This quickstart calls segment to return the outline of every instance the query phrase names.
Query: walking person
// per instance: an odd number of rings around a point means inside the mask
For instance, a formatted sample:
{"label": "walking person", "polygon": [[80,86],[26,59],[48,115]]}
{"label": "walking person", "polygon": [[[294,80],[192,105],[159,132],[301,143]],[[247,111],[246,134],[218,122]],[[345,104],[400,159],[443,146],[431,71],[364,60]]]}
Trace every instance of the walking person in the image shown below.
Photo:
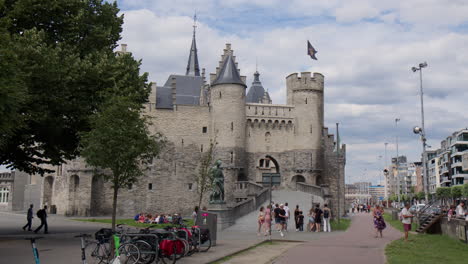
{"label": "walking person", "polygon": [[408,241],[408,234],[410,230],[411,232],[411,227],[413,215],[411,214],[409,210],[410,206],[409,202],[405,203],[405,206],[401,212],[401,222],[402,222],[404,227],[404,231],[405,235],[404,234],[405,241]]}
{"label": "walking person", "polygon": [[284,231],[285,231],[286,225],[286,221],[287,217],[286,216],[286,211],[283,204],[281,204],[279,209],[280,209],[278,213],[280,224],[280,233],[283,238],[284,236],[283,230]]}
{"label": "walking person", "polygon": [[275,208],[273,212],[274,212],[275,226],[277,231],[280,232],[280,224],[281,226],[280,221],[281,223],[279,213],[281,209],[278,204],[275,204]]}
{"label": "walking person", "polygon": [[33,204],[30,204],[30,207],[27,212],[27,224],[21,229],[26,230],[26,227],[28,227],[28,231],[32,231],[31,226],[32,226],[33,212]]}
{"label": "walking person", "polygon": [[35,229],[34,233],[36,233],[41,230],[42,227],[44,227],[44,234],[48,234],[47,214],[46,209],[47,211],[47,206],[44,206],[44,208],[39,210],[38,209],[37,215],[41,222],[40,226],[39,227]]}
{"label": "walking person", "polygon": [[257,236],[259,236],[261,235],[261,231],[265,220],[265,216],[264,207],[262,206],[261,205],[258,216],[258,222],[257,220],[258,225]]}
{"label": "walking person", "polygon": [[299,228],[299,231],[302,232],[303,230],[304,220],[304,216],[302,211],[299,211],[298,220],[297,220]]}
{"label": "walking person", "polygon": [[315,214],[315,221],[316,231],[314,232],[319,232],[321,231],[321,227],[322,217],[323,212],[320,208],[320,204],[318,204],[316,205]]}
{"label": "walking person", "polygon": [[383,236],[382,231],[386,228],[386,224],[384,219],[383,216],[383,211],[379,205],[376,205],[374,211],[373,210],[374,228],[376,229],[376,233],[375,237],[377,238],[380,233],[380,238],[384,237]]}
{"label": "walking person", "polygon": [[324,204],[323,215],[323,222],[324,232],[331,232],[330,217],[331,219],[331,210],[329,209],[327,204]]}
{"label": "walking person", "polygon": [[268,205],[265,211],[264,218],[263,227],[265,236],[269,234],[270,233],[271,225],[271,205]]}
{"label": "walking person", "polygon": [[286,216],[285,221],[285,231],[288,232],[288,223],[290,216],[290,208],[288,207],[288,203],[285,203],[284,209],[286,213],[285,216]]}
{"label": "walking person", "polygon": [[298,217],[299,215],[300,210],[299,209],[299,205],[296,205],[296,208],[294,212],[294,218],[295,222],[296,232],[299,231]]}
{"label": "walking person", "polygon": [[309,219],[308,220],[308,231],[313,232],[313,230],[315,226],[315,217],[314,208],[311,208],[308,215]]}

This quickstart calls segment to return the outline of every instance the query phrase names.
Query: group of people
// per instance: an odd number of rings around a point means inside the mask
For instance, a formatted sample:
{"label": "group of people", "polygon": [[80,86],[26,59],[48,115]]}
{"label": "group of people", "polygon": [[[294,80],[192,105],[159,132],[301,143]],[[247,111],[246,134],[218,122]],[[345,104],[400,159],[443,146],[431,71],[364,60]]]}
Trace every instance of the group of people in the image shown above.
{"label": "group of people", "polygon": [[365,212],[370,213],[371,211],[371,205],[369,204],[354,204],[354,202],[351,206],[351,211],[352,213]]}
{"label": "group of people", "polygon": [[448,214],[448,218],[449,222],[452,218],[461,218],[466,220],[467,222],[468,220],[468,212],[465,208],[465,202],[463,201],[461,201],[457,206],[453,205],[451,205],[449,210],[448,211],[447,216]]}
{"label": "group of people", "polygon": [[[262,206],[259,211],[257,222],[258,224],[257,235],[267,235],[271,233],[273,219],[275,225],[274,227],[280,234],[283,238],[285,236],[284,232],[288,232],[288,225],[291,218],[294,218],[296,232],[300,232],[304,231],[304,219],[305,217],[302,211],[297,204],[293,214],[292,216],[288,203],[282,204],[274,203],[267,206],[266,208]],[[308,218],[307,231],[316,232],[320,232],[322,222],[324,223],[323,228],[323,232],[331,232],[330,222],[331,212],[326,203],[322,209],[318,203],[316,207],[309,210]]]}
{"label": "group of people", "polygon": [[[48,234],[47,213],[47,206],[44,206],[44,208],[40,209],[36,212],[36,216],[38,217],[41,222],[41,223],[34,231],[34,233],[38,233],[44,226],[44,234]],[[25,232],[27,227],[27,231],[33,231],[32,228],[32,222],[34,217],[33,208],[33,204],[31,204],[27,212],[27,221],[26,226],[25,224],[22,228]]]}
{"label": "group of people", "polygon": [[182,219],[179,214],[173,214],[175,215],[167,214],[158,214],[152,215],[150,214],[140,213],[134,216],[135,223],[136,222],[140,223],[157,224],[161,224],[172,223],[180,221]]}

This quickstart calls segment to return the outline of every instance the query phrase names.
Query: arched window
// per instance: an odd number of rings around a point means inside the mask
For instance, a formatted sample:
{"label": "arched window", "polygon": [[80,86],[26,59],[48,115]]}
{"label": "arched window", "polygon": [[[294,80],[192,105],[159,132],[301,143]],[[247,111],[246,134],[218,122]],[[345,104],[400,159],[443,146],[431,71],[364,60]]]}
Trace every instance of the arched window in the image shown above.
{"label": "arched window", "polygon": [[265,141],[266,143],[270,143],[271,139],[271,133],[270,132],[266,132],[265,135]]}

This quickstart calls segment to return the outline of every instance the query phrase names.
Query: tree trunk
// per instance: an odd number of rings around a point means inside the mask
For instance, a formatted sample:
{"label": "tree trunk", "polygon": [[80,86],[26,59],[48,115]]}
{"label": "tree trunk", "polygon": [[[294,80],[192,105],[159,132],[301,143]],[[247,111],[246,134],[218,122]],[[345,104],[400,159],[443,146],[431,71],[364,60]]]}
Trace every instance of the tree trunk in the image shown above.
{"label": "tree trunk", "polygon": [[115,183],[113,189],[114,189],[113,198],[112,218],[112,230],[115,231],[116,221],[116,211],[117,203],[118,189],[118,185],[117,187]]}

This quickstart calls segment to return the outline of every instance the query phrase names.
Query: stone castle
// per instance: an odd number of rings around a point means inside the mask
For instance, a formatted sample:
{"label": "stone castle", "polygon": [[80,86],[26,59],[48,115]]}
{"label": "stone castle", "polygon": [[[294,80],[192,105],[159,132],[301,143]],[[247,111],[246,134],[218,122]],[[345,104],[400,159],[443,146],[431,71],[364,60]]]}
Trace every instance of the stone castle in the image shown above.
{"label": "stone castle", "polygon": [[[336,212],[339,200],[344,207],[344,184],[345,146],[337,146],[334,138],[324,126],[324,76],[319,73],[293,73],[286,77],[287,93],[287,105],[273,104],[268,92],[262,86],[259,73],[255,71],[253,83],[247,92],[246,76],[241,76],[231,45],[227,43],[215,72],[205,77],[205,69],[200,70],[194,30],[191,48],[185,75],[171,74],[163,86],[151,84],[152,91],[145,112],[152,120],[151,132],[161,132],[167,139],[168,143],[158,158],[154,160],[142,178],[127,190],[121,189],[119,194],[118,215],[132,215],[138,212],[189,214],[198,200],[197,177],[201,156],[210,149],[210,144],[216,142],[214,153],[215,159],[221,160],[225,181],[227,207],[234,208],[249,199],[263,195],[262,203],[265,199],[265,188],[271,181],[278,187],[310,192],[327,200]],[[112,191],[109,183],[94,175],[95,169],[86,165],[80,158],[59,166],[54,174],[45,175],[43,179],[41,203],[50,205],[57,214],[90,216],[111,214]],[[122,50],[117,53],[126,52],[126,45],[122,45]],[[202,205],[210,206],[206,198]],[[339,156],[335,151],[340,148]],[[342,195],[338,196],[339,187]]]}

